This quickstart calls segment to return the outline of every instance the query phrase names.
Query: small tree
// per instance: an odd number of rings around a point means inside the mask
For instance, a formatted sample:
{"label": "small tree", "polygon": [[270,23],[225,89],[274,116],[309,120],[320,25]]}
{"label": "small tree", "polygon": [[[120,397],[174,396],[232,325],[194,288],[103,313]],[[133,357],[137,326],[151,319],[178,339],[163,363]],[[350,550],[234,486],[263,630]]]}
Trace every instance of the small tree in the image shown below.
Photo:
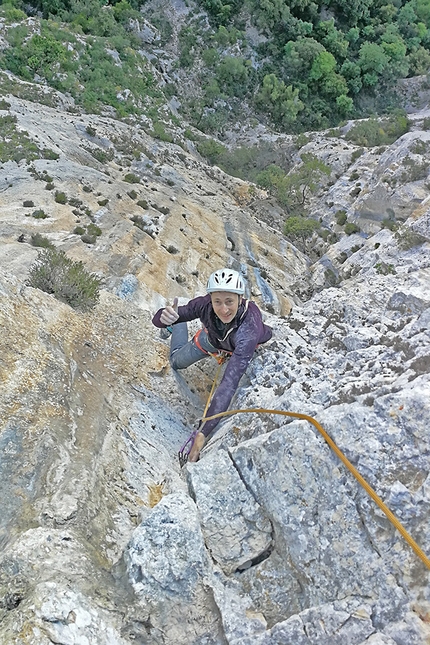
{"label": "small tree", "polygon": [[304,104],[299,98],[299,88],[293,89],[291,85],[287,86],[273,74],[269,74],[264,77],[262,86],[255,99],[257,107],[262,110],[268,111],[275,124],[285,127],[289,126],[297,120],[297,116],[304,108]]}
{"label": "small tree", "polygon": [[314,155],[310,153],[306,153],[302,155],[302,165],[294,172],[287,175],[279,183],[277,196],[280,202],[285,205],[290,212],[298,207],[302,209],[311,194],[315,193],[324,174],[328,177],[331,173],[331,169]]}
{"label": "small tree", "polygon": [[63,251],[49,248],[39,251],[38,257],[30,269],[29,274],[28,285],[53,295],[59,300],[78,310],[86,311],[94,307],[98,303],[101,280],[96,276],[87,272],[82,263],[73,261],[67,257]]}
{"label": "small tree", "polygon": [[292,216],[287,219],[284,226],[284,232],[286,236],[295,240],[299,239],[303,242],[312,235],[314,231],[317,231],[320,227],[319,222],[311,218],[307,218],[299,215],[295,216]]}

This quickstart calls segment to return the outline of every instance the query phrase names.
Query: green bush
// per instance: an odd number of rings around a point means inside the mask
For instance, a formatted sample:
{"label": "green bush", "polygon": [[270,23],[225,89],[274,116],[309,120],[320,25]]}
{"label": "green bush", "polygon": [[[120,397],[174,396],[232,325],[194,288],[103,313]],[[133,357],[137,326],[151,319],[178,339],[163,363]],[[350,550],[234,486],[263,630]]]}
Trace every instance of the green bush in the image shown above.
{"label": "green bush", "polygon": [[85,234],[86,231],[84,227],[80,226],[76,226],[73,231],[73,233],[80,236]]}
{"label": "green bush", "polygon": [[364,153],[364,149],[363,148],[359,148],[356,150],[354,150],[351,156],[351,163],[353,163]]}
{"label": "green bush", "polygon": [[351,128],[345,136],[346,140],[351,141],[357,145],[368,147],[374,147],[384,145],[390,145],[409,130],[410,124],[406,116],[402,114],[397,114],[389,117],[380,119],[372,118],[368,120],[357,123]]}
{"label": "green bush", "polygon": [[112,160],[114,157],[114,151],[112,150],[107,150],[107,151],[100,148],[91,148],[93,149],[88,149],[88,150],[93,157],[98,161],[103,164],[107,162]]}
{"label": "green bush", "polygon": [[51,249],[55,249],[55,247],[49,240],[49,239],[42,235],[38,233],[36,233],[31,235],[31,245],[35,247],[38,247]]}
{"label": "green bush", "polygon": [[347,220],[347,216],[346,211],[342,210],[338,210],[335,215],[337,225],[343,226],[346,222]]}
{"label": "green bush", "polygon": [[136,175],[132,173],[129,173],[125,175],[124,180],[125,182],[130,183],[140,183],[140,178]]}
{"label": "green bush", "polygon": [[68,258],[63,251],[49,248],[39,251],[38,257],[30,269],[28,281],[28,285],[53,295],[59,300],[78,310],[86,311],[94,307],[98,301],[101,281],[98,277],[86,271],[82,262],[75,262]]}
{"label": "green bush", "polygon": [[393,232],[397,230],[399,228],[399,224],[394,220],[389,218],[386,218],[382,220],[382,227],[383,229],[387,229]]}
{"label": "green bush", "polygon": [[133,189],[126,193],[132,200],[134,200],[138,197],[138,193]]}
{"label": "green bush", "polygon": [[55,202],[61,204],[66,204],[67,202],[67,197],[64,192],[55,191]]}
{"label": "green bush", "polygon": [[142,209],[147,210],[149,207],[148,202],[145,200],[139,200],[137,203],[137,205],[141,207]]}
{"label": "green bush", "polygon": [[225,146],[212,139],[207,139],[197,143],[197,151],[211,163],[216,165],[220,157],[226,150]]}
{"label": "green bush", "polygon": [[32,214],[32,216],[36,219],[44,219],[48,217],[48,215],[42,210],[44,209],[36,209]]}
{"label": "green bush", "polygon": [[303,240],[310,237],[312,234],[320,228],[319,222],[313,219],[304,217],[300,215],[295,215],[288,218],[287,219],[284,226],[284,232],[287,237],[298,238]]}
{"label": "green bush", "polygon": [[97,237],[102,235],[102,231],[100,227],[93,223],[91,223],[87,225],[87,232],[89,235]]}
{"label": "green bush", "polygon": [[352,235],[350,234],[358,233],[360,230],[360,228],[355,224],[351,222],[347,222],[345,225],[344,230],[347,235]]}
{"label": "green bush", "polygon": [[155,121],[153,124],[153,130],[152,135],[156,138],[162,141],[172,143],[174,139],[172,135],[166,131],[165,127],[163,123],[159,121]]}

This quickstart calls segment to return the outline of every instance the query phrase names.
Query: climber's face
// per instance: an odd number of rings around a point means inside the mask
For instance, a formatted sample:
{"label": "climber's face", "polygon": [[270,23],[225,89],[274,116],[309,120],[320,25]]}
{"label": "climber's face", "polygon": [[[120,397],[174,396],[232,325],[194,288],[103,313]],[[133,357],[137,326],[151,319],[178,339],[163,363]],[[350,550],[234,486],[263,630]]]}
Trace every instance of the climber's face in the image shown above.
{"label": "climber's face", "polygon": [[228,323],[232,321],[236,315],[240,302],[240,297],[238,294],[227,292],[213,292],[211,295],[212,306],[217,317],[224,323]]}

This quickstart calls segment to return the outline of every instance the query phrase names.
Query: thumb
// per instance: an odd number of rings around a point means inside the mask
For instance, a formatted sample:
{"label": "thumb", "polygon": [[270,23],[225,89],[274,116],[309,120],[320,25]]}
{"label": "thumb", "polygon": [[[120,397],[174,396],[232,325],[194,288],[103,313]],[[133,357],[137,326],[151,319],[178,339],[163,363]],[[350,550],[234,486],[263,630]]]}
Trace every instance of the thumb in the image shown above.
{"label": "thumb", "polygon": [[178,311],[178,297],[175,297],[173,301],[173,305],[172,306],[175,312],[177,313]]}

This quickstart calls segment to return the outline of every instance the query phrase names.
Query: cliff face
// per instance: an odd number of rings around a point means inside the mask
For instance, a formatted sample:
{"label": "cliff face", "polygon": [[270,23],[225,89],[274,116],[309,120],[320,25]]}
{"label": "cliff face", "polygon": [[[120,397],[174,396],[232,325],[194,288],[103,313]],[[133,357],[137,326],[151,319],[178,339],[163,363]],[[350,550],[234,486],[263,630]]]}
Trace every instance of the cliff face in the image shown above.
{"label": "cliff face", "polygon": [[[418,128],[382,152],[370,151],[358,161],[363,194],[350,197],[351,147],[341,141],[319,140],[312,150],[333,167],[333,183],[315,198],[312,208],[336,231],[335,211],[345,208],[366,233],[343,237],[313,263],[267,222],[265,195],[203,162],[196,153],[153,140],[138,127],[101,117],[72,114],[68,109],[54,109],[6,96],[9,107],[1,113],[17,117],[16,129],[57,157],[5,163],[0,167],[1,411],[1,468],[0,642],[10,644],[240,644],[285,645],[430,643],[430,602],[427,569],[309,423],[271,415],[242,414],[226,419],[203,453],[201,462],[180,469],[176,453],[201,414],[217,367],[207,360],[178,375],[168,367],[168,346],[151,324],[152,312],[175,296],[186,299],[204,292],[205,279],[214,268],[227,264],[244,271],[251,297],[257,301],[274,331],[273,341],[258,350],[235,398],[234,408],[260,407],[293,411],[315,416],[425,551],[430,554],[429,507],[430,276],[426,179],[391,187],[380,178],[399,171],[409,146],[423,135]],[[84,315],[25,283],[37,251],[30,239],[37,232],[104,279],[99,304]],[[405,226],[396,234],[374,224],[391,207]],[[75,227],[87,228],[92,222],[102,230],[92,245],[83,242]],[[39,208],[47,218],[31,216]]]}

